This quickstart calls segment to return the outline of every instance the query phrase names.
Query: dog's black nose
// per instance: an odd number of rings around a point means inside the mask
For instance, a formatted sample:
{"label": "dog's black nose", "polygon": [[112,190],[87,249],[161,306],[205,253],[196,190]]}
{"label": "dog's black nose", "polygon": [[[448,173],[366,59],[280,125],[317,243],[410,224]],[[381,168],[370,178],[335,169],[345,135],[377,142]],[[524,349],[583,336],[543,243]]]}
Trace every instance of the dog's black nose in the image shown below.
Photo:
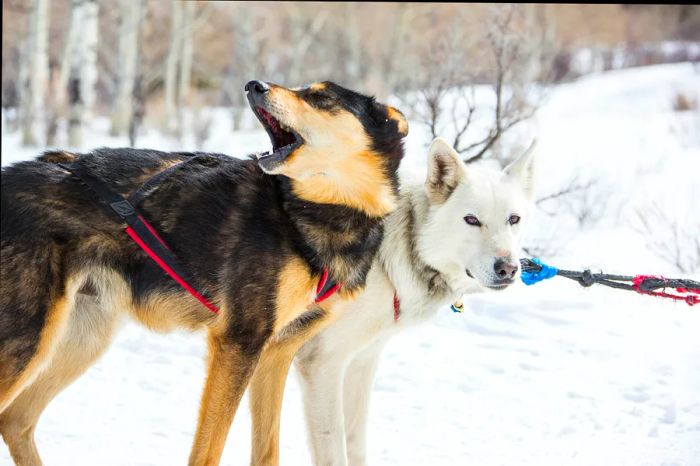
{"label": "dog's black nose", "polygon": [[268,92],[270,89],[269,85],[262,81],[256,80],[248,82],[245,86],[245,91],[248,91],[262,94]]}
{"label": "dog's black nose", "polygon": [[518,265],[516,263],[512,263],[504,259],[497,259],[494,265],[494,269],[499,279],[506,280],[513,279],[518,269]]}

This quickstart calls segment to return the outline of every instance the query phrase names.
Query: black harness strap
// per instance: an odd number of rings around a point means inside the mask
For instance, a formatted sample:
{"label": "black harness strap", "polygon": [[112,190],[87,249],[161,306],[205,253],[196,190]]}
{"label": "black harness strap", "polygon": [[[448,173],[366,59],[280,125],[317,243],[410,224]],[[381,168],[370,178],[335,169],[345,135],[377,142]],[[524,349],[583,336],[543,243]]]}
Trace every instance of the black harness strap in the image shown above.
{"label": "black harness strap", "polygon": [[[176,256],[148,222],[138,212],[136,207],[149,194],[168,176],[185,165],[196,160],[202,160],[203,156],[195,155],[187,160],[174,165],[164,170],[150,178],[127,199],[110,189],[104,182],[93,175],[78,162],[69,165],[59,163],[58,165],[70,172],[96,194],[98,198],[110,208],[109,212],[120,223],[126,223],[127,227],[125,231],[158,266],[213,313],[218,313],[218,309],[201,293],[194,287],[190,285],[192,281]],[[316,290],[316,296],[313,303],[320,303],[336,292],[342,285],[330,279],[328,269],[324,268]]]}
{"label": "black harness strap", "polygon": [[193,282],[187,275],[185,269],[177,258],[148,222],[138,213],[135,207],[131,202],[112,190],[78,163],[70,165],[58,164],[63,168],[69,171],[95,193],[102,201],[108,205],[112,214],[122,222],[126,223],[127,227],[125,231],[162,269],[187,291],[213,312],[217,313],[218,309],[201,293],[194,287],[189,284]]}
{"label": "black harness strap", "polygon": [[205,159],[213,159],[213,155],[205,154],[198,155],[196,154],[191,156],[188,159],[175,164],[158,173],[150,178],[140,186],[137,190],[133,192],[129,198],[129,201],[136,206],[140,205],[144,198],[153,192],[161,182],[169,176],[191,163],[197,162],[201,162]]}

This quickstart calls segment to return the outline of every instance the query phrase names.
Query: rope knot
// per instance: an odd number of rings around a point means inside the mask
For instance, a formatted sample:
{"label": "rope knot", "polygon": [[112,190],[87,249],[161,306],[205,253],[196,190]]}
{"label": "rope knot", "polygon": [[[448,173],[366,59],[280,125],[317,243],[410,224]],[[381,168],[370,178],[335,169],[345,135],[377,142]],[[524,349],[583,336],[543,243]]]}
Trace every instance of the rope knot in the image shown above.
{"label": "rope knot", "polygon": [[585,287],[589,287],[596,283],[595,277],[593,275],[590,269],[585,269],[582,273],[580,278],[579,279],[580,284]]}

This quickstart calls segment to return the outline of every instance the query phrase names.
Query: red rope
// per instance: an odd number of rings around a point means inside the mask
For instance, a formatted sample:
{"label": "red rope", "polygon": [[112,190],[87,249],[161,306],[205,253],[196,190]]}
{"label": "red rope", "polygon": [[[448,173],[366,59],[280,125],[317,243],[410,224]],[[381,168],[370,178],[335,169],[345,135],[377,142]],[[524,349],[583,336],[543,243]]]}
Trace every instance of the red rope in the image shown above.
{"label": "red rope", "polygon": [[648,279],[660,280],[666,282],[665,277],[645,275],[638,275],[633,278],[633,284],[632,288],[638,293],[660,297],[669,298],[678,301],[685,301],[688,305],[692,306],[700,303],[700,289],[690,288],[674,288],[679,293],[687,293],[683,295],[674,294],[663,291],[659,292],[643,290],[640,286]]}

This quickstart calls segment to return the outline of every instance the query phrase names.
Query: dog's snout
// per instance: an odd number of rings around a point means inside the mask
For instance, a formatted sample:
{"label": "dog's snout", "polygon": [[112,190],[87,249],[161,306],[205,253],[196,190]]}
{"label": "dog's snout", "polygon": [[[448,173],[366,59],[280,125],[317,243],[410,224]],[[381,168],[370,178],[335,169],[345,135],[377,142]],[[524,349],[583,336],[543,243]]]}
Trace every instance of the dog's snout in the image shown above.
{"label": "dog's snout", "polygon": [[518,267],[517,263],[514,263],[509,260],[502,259],[498,259],[494,264],[494,268],[495,272],[499,279],[504,280],[509,280],[514,278],[516,273],[517,273]]}
{"label": "dog's snout", "polygon": [[248,82],[245,86],[245,91],[249,92],[253,92],[261,94],[268,92],[270,88],[268,84],[262,81],[257,80],[253,80]]}

